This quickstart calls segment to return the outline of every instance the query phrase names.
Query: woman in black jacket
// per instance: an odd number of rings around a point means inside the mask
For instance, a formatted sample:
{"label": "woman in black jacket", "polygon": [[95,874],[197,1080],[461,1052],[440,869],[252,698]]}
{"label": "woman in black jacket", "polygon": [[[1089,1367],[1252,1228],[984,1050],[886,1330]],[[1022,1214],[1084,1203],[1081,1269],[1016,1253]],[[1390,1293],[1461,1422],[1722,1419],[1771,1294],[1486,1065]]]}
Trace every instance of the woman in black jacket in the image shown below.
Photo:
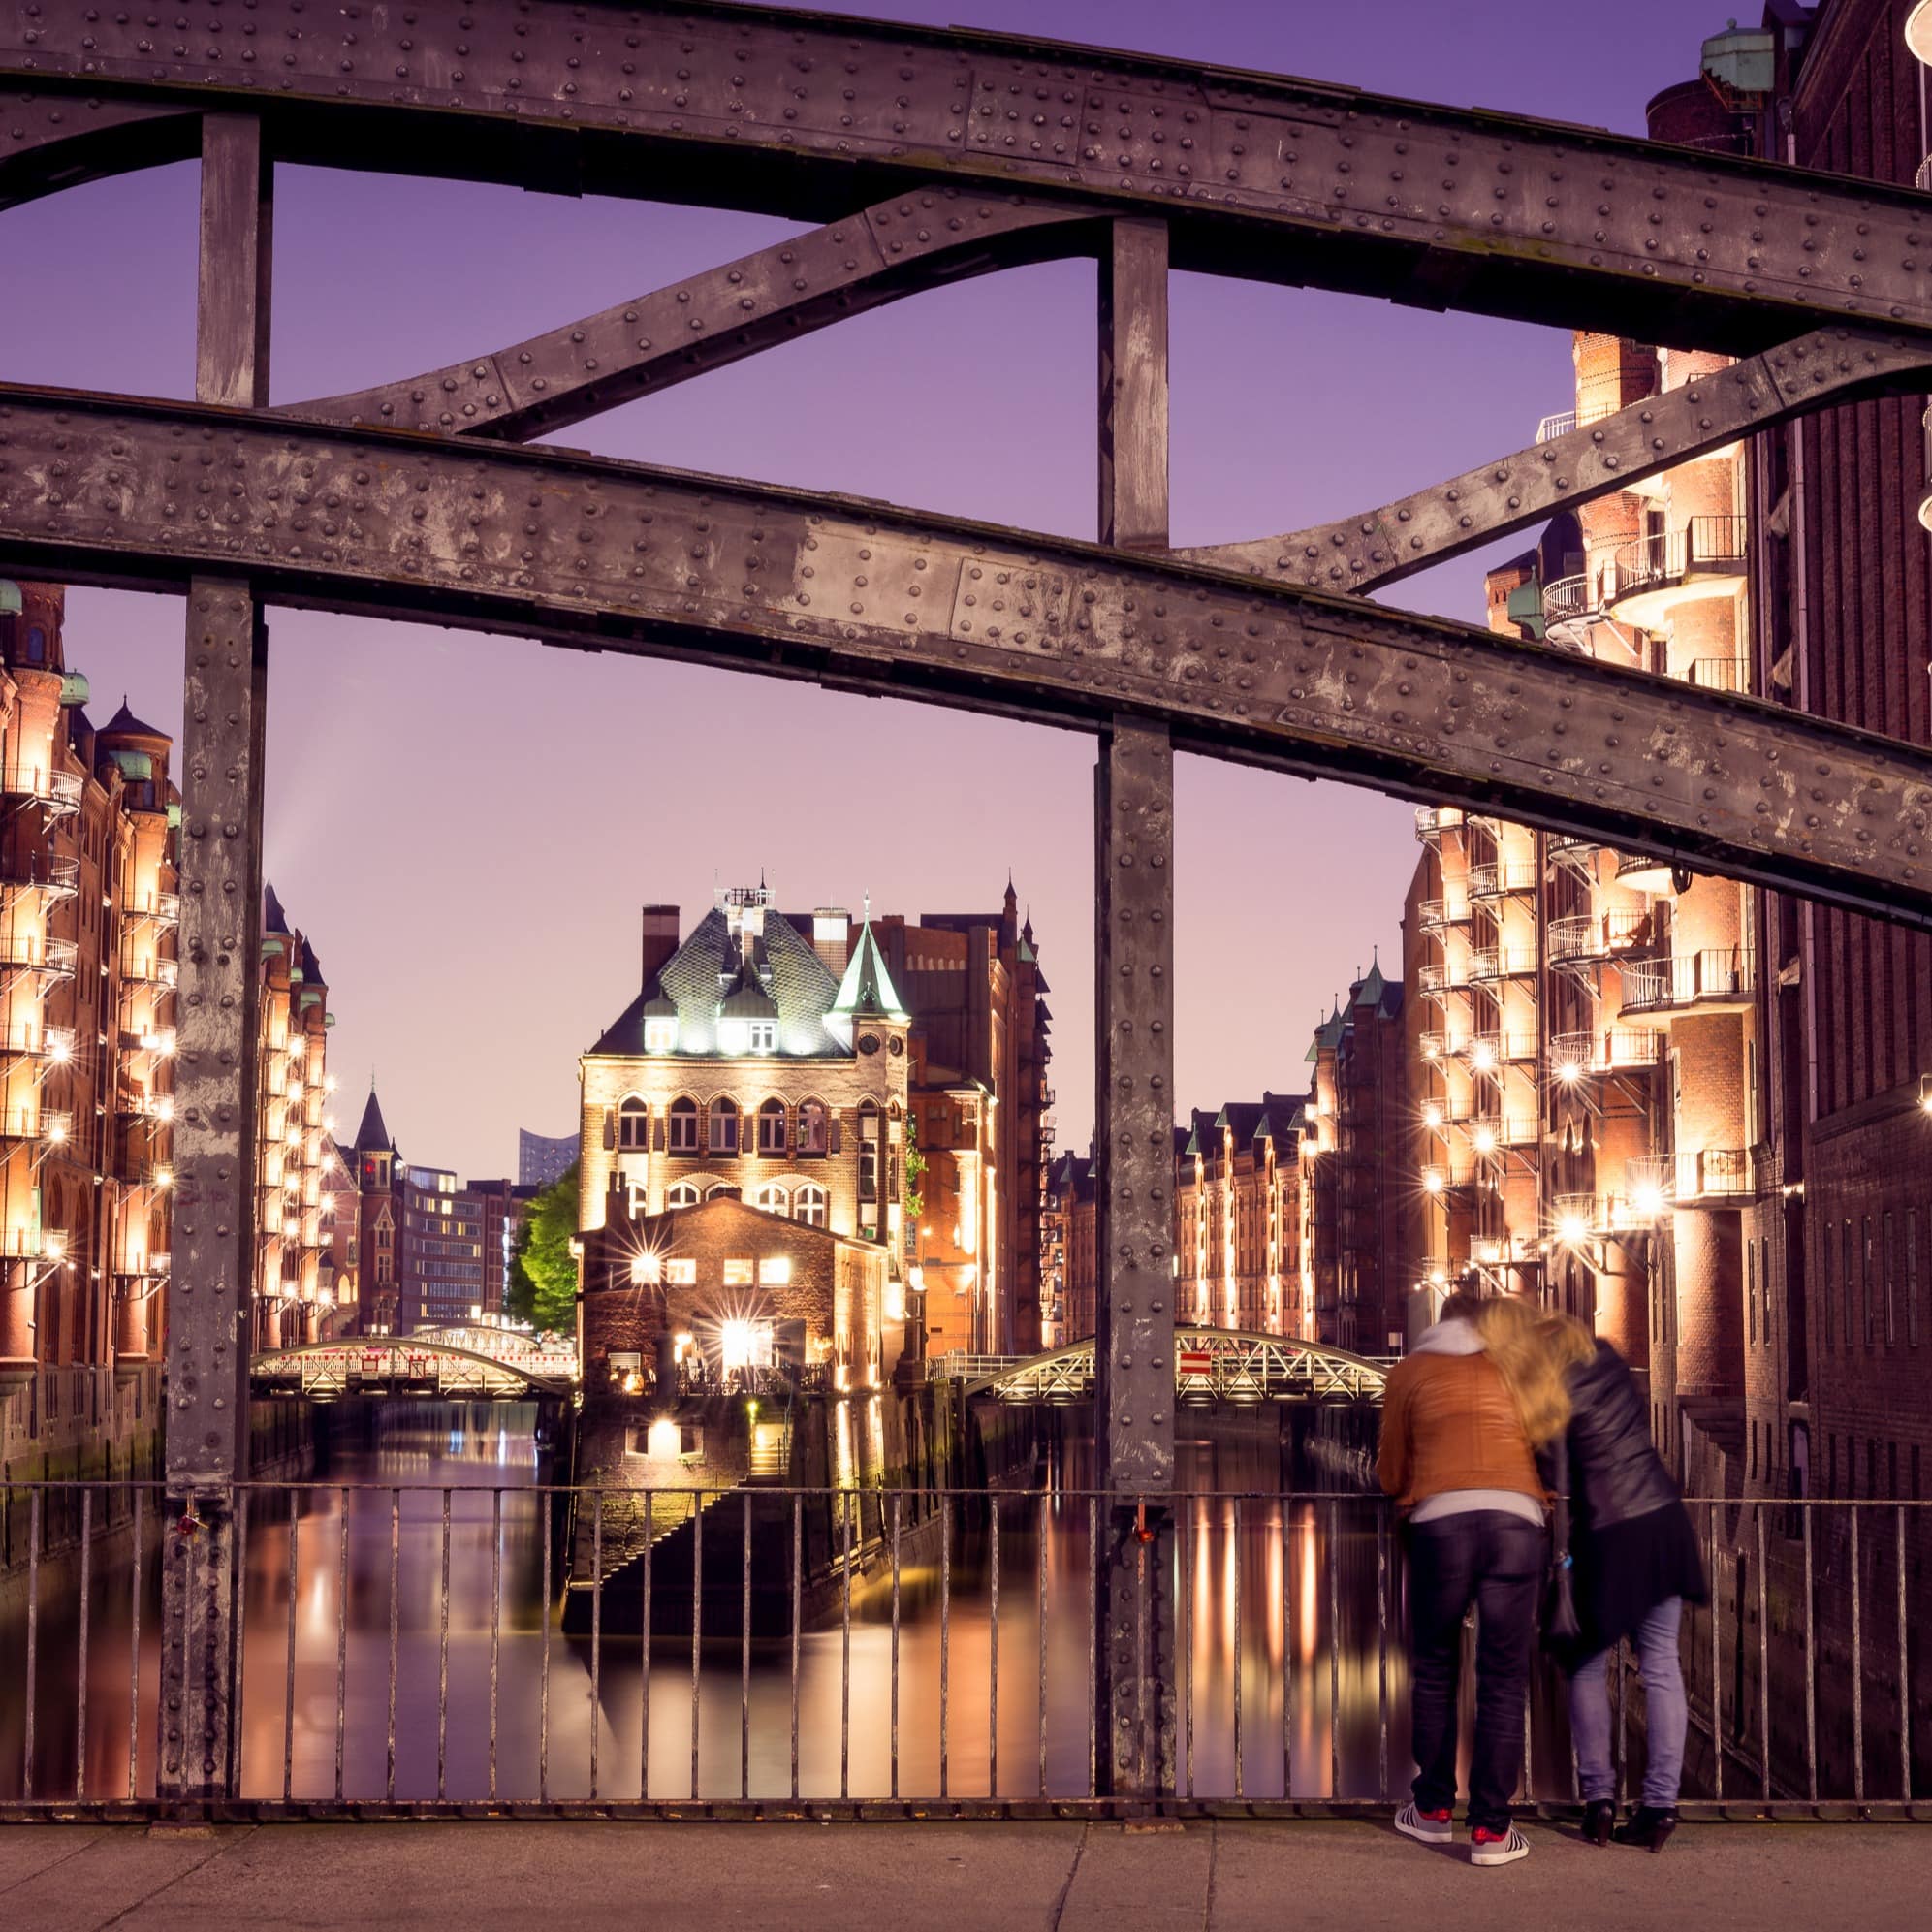
{"label": "woman in black jacket", "polygon": [[1618,1351],[1571,1317],[1541,1315],[1520,1301],[1485,1303],[1481,1324],[1491,1358],[1511,1387],[1533,1435],[1547,1450],[1551,1490],[1568,1499],[1569,1539],[1580,1634],[1567,1655],[1572,1737],[1586,1808],[1584,1836],[1599,1847],[1610,1841],[1616,1812],[1606,1664],[1619,1640],[1628,1637],[1637,1650],[1645,1692],[1647,1760],[1641,1803],[1615,1837],[1658,1852],[1674,1828],[1689,1718],[1678,1649],[1682,1604],[1706,1600],[1704,1571],[1696,1537],[1677,1484],[1655,1450],[1641,1393]]}

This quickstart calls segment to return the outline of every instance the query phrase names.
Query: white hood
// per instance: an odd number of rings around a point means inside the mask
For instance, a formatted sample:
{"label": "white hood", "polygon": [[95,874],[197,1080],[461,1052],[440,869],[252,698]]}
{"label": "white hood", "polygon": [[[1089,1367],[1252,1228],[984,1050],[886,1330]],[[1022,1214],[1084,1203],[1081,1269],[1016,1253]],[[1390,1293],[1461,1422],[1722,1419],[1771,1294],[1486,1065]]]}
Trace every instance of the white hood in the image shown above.
{"label": "white hood", "polygon": [[1473,1323],[1458,1317],[1439,1321],[1426,1330],[1411,1352],[1416,1354],[1433,1353],[1461,1356],[1481,1352],[1486,1348],[1483,1339]]}

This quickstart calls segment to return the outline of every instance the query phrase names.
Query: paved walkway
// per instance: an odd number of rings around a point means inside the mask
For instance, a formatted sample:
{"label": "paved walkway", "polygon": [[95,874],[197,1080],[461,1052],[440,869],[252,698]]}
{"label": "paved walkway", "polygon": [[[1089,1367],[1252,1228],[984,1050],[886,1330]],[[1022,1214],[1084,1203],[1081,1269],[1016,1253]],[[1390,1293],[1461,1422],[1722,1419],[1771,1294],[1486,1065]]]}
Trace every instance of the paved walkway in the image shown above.
{"label": "paved walkway", "polygon": [[1909,1825],[1685,1825],[1660,1857],[1621,1847],[1599,1852],[1556,1829],[1531,1826],[1532,1857],[1507,1869],[1482,1870],[1369,1822],[1242,1822],[1138,1831],[1099,1823],[805,1824],[468,1822],[279,1825],[165,1834],[135,1827],[0,1826],[0,1924],[9,1928],[369,1926],[442,1928],[649,1926],[651,1932],[755,1925],[763,1932],[841,1932],[909,1923],[940,1932],[1136,1932],[1400,1926],[1407,1932],[1680,1924],[1704,1932],[1855,1922],[1860,1932],[1926,1925],[1932,1884],[1932,1828]]}

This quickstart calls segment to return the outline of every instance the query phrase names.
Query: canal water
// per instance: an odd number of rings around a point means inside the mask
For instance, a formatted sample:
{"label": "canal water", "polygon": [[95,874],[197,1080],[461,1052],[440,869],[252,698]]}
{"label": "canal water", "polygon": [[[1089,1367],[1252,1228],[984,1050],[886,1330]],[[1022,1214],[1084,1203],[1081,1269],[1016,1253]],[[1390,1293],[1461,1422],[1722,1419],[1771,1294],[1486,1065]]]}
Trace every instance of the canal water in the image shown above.
{"label": "canal water", "polygon": [[[649,1796],[684,1798],[700,1797],[787,1796],[792,1789],[793,1684],[790,1641],[753,1648],[747,1694],[736,1644],[705,1647],[694,1691],[689,1638],[659,1637],[651,1644],[647,1721],[643,1643],[633,1635],[601,1644],[593,1705],[590,1641],[567,1636],[544,1599],[540,1483],[553,1479],[528,1409],[387,1405],[359,1440],[333,1442],[314,1483],[254,1493],[248,1540],[242,1775],[244,1796],[332,1799],[337,1790],[338,1654],[343,1655],[340,1789],[349,1799],[382,1798],[390,1784],[390,1631],[396,1627],[395,1795],[435,1798],[468,1798],[490,1791],[492,1564],[500,1488],[501,1605],[496,1641],[495,1790],[504,1799],[589,1797],[594,1731],[597,1794],[636,1798],[648,1721]],[[1400,1795],[1409,1772],[1397,1552],[1378,1538],[1377,1507],[1343,1496],[1278,1503],[1286,1458],[1272,1440],[1184,1442],[1181,1470],[1187,1500],[1175,1582],[1183,1597],[1182,1786],[1210,1796],[1234,1794],[1237,1659],[1243,1791],[1280,1797],[1287,1764],[1296,1797]],[[897,1705],[899,1794],[960,1795],[1033,1796],[1040,1789],[1042,1680],[1047,1792],[1084,1794],[1090,1784],[1089,1504],[1070,1491],[1091,1479],[1091,1453],[1075,1443],[1048,1471],[1044,1673],[1039,1610],[1041,1496],[1014,1495],[1001,1502],[996,1646],[989,1539],[983,1522],[955,1536],[943,1642],[937,1548],[902,1565]],[[84,1727],[73,1693],[81,1675],[78,1581],[70,1565],[45,1574],[36,1634],[34,1795],[73,1793],[83,1729],[86,1795],[115,1798],[136,1791],[153,1790],[158,1609],[157,1558],[143,1555],[138,1632],[130,1537],[96,1548],[88,1601]],[[799,1790],[807,1797],[887,1796],[893,1789],[894,1697],[891,1575],[881,1567],[853,1586],[850,1621],[804,1631],[796,1681]],[[0,1798],[22,1791],[26,1612],[16,1591],[0,1618]],[[438,1731],[443,1648],[443,1488],[449,1489],[447,1713]],[[390,1484],[402,1487],[393,1592]],[[941,1764],[941,1650],[948,1681]],[[716,1537],[723,1562],[737,1556],[728,1531]]]}

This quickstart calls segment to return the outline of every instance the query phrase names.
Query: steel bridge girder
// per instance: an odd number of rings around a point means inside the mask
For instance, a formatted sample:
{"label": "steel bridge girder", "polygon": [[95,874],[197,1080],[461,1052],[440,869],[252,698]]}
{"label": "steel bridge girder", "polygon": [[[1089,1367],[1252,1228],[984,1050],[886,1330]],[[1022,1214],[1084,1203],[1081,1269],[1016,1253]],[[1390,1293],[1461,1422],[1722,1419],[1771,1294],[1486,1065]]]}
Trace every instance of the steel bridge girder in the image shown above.
{"label": "steel bridge girder", "polygon": [[1712,871],[1932,926],[1932,753],[1754,701],[1509,641],[1479,628],[1204,571],[1168,560],[859,502],[550,451],[309,426],[264,413],[0,388],[0,556],[30,574],[138,587],[175,587],[197,571],[241,573],[271,601],[445,621],[753,669],[1102,730],[1122,713],[1164,719],[1183,748],[1475,807]]}

